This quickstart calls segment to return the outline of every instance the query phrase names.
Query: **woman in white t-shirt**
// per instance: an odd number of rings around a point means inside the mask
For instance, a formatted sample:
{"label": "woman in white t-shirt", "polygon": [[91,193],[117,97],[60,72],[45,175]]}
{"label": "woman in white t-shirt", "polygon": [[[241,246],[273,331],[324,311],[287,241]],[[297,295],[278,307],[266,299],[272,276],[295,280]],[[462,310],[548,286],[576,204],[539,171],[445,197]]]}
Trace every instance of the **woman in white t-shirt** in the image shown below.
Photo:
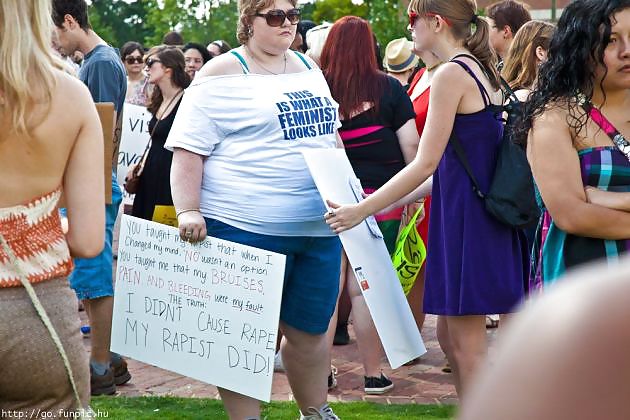
{"label": "woman in white t-shirt", "polygon": [[[278,0],[261,8],[255,0],[241,1],[238,35],[241,46],[212,60],[203,67],[185,94],[165,146],[174,151],[171,173],[172,192],[182,239],[193,242],[201,241],[208,235],[284,254],[287,258],[279,326],[283,334],[282,356],[294,396],[305,419],[337,419],[327,403],[328,350],[324,335],[336,303],[341,253],[340,241],[322,220],[325,209],[301,152],[313,149],[337,148],[338,105],[332,98],[322,73],[311,60],[301,54],[288,50],[294,38],[300,16],[294,0]],[[260,418],[259,401],[220,387],[220,394],[231,419]]]}

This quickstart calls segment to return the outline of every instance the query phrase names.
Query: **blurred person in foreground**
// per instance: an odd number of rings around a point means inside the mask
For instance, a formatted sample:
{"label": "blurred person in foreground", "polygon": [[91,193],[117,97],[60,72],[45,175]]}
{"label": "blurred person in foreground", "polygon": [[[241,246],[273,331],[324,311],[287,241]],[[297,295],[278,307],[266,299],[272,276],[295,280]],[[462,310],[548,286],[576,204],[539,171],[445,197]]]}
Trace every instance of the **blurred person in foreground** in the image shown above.
{"label": "blurred person in foreground", "polygon": [[[88,360],[81,336],[75,296],[69,287],[67,278],[73,268],[72,257],[92,258],[102,250],[104,239],[103,139],[97,112],[88,90],[78,79],[62,71],[61,62],[53,57],[50,44],[53,31],[50,2],[45,0],[3,0],[0,4],[0,73],[0,117],[3,127],[0,137],[0,280],[0,312],[3,318],[0,328],[0,407],[3,413],[13,411],[16,418],[29,418],[35,410],[66,417],[73,417],[88,406],[90,397]],[[70,226],[67,233],[63,233],[57,206],[63,192]],[[51,322],[52,330],[43,325],[47,318]],[[60,339],[61,347],[57,347],[52,337]]]}
{"label": "blurred person in foreground", "polygon": [[628,399],[630,392],[630,363],[628,359],[630,344],[630,306],[627,301],[630,294],[630,259],[624,258],[612,264],[599,264],[574,272],[510,320],[510,327],[499,339],[491,365],[486,366],[471,387],[470,393],[462,403],[459,420],[592,420],[596,419],[615,420],[627,420],[629,416]]}

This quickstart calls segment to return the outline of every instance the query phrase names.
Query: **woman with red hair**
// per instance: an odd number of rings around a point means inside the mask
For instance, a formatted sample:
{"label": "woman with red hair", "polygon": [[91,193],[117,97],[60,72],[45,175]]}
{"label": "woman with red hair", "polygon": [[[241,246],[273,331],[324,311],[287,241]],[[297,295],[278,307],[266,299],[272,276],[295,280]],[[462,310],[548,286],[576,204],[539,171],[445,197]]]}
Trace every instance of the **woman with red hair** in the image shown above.
{"label": "woman with red hair", "polygon": [[[347,16],[340,19],[332,26],[321,55],[321,66],[333,97],[339,104],[339,113],[342,126],[339,131],[349,159],[356,174],[361,181],[366,193],[372,193],[383,185],[409,162],[413,160],[417,150],[419,139],[414,120],[415,116],[412,104],[400,82],[380,71],[377,63],[374,37],[368,22],[358,17]],[[345,277],[353,308],[353,324],[365,371],[365,392],[369,394],[382,394],[393,387],[392,382],[382,374],[380,366],[382,351],[375,343],[380,342],[366,304],[350,266],[346,263]],[[402,210],[398,208],[386,214],[376,216],[390,255],[394,251]]]}

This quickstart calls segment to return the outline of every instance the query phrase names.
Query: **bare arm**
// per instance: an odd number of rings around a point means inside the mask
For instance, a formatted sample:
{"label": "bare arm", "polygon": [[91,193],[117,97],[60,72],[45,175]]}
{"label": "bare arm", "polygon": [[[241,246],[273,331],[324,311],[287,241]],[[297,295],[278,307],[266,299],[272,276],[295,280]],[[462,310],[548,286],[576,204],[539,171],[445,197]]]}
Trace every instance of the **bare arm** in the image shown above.
{"label": "bare arm", "polygon": [[382,187],[359,204],[349,205],[341,207],[337,203],[328,202],[329,206],[335,210],[335,216],[326,216],[327,221],[333,230],[338,233],[351,228],[359,223],[369,215],[377,212],[408,194],[428,179],[436,169],[445,149],[453,127],[454,119],[461,99],[468,87],[466,79],[461,77],[462,70],[455,64],[446,64],[435,75],[431,86],[427,123],[423,131],[416,158]]}
{"label": "bare arm", "polygon": [[606,191],[593,187],[586,187],[585,191],[587,198],[590,203],[605,207],[612,209],[628,212],[630,212],[630,192],[616,192]]}
{"label": "bare arm", "polygon": [[200,208],[200,196],[204,157],[189,151],[179,148],[175,148],[173,155],[170,178],[173,202],[176,209],[181,239],[193,242],[203,241],[207,234],[205,221],[199,210]]}
{"label": "bare arm", "polygon": [[558,109],[553,109],[547,111],[535,121],[528,140],[528,157],[534,177],[546,206],[554,221],[560,229],[578,236],[615,240],[630,238],[630,213],[611,209],[587,202],[586,196],[581,178],[579,158],[573,146],[571,134],[566,123],[566,112]]}
{"label": "bare arm", "polygon": [[103,163],[104,159],[103,138],[100,121],[95,106],[87,89],[82,86],[77,89],[76,111],[77,117],[81,122],[78,134],[69,156],[63,179],[63,187],[66,203],[68,222],[68,229],[66,238],[72,257],[90,258],[99,254],[103,248],[104,242],[105,208]]}
{"label": "bare arm", "polygon": [[420,139],[417,130],[414,119],[410,119],[395,132],[397,136],[400,148],[402,152],[405,164],[411,163],[417,155]]}

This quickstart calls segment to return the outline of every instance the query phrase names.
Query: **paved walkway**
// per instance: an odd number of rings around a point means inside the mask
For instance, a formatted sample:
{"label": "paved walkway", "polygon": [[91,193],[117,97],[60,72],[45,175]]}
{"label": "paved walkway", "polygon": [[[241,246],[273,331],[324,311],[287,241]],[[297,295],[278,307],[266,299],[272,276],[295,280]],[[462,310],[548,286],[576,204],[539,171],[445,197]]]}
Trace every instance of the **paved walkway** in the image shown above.
{"label": "paved walkway", "polygon": [[[428,351],[421,359],[419,364],[412,366],[404,366],[392,372],[384,359],[384,373],[391,378],[395,386],[392,390],[382,396],[366,396],[363,391],[363,369],[359,359],[356,342],[351,328],[350,332],[352,340],[348,346],[333,346],[333,364],[338,370],[338,386],[329,393],[329,402],[361,400],[389,404],[405,404],[409,403],[432,404],[438,403],[455,404],[457,401],[451,375],[442,371],[445,360],[437,342],[435,331],[435,317],[428,315],[423,337]],[[145,396],[149,395],[203,398],[219,398],[216,387],[157,367],[133,360],[128,360],[130,371],[133,377],[129,384],[118,387],[118,395],[127,396]],[[272,400],[279,401],[292,400],[292,395],[285,373],[275,373],[273,381]],[[89,350],[89,339],[85,339],[85,348]],[[85,315],[82,311],[81,316],[85,321]]]}

